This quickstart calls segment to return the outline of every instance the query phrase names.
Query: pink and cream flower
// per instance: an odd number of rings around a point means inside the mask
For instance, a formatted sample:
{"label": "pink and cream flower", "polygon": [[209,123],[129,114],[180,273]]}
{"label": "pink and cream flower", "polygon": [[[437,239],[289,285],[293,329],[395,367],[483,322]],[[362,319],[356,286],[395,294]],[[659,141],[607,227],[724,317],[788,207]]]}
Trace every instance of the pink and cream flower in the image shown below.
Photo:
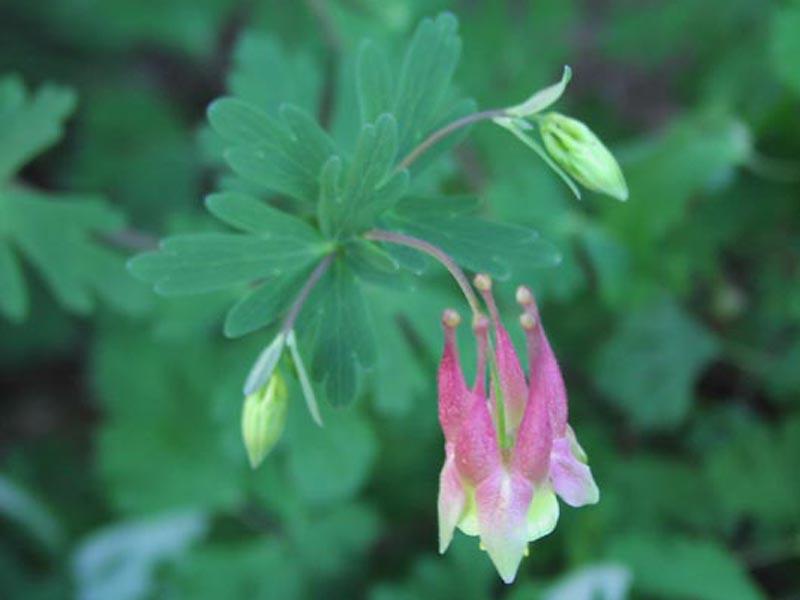
{"label": "pink and cream flower", "polygon": [[[476,376],[472,387],[467,386],[461,367],[456,339],[460,318],[455,311],[447,310],[443,316],[445,346],[438,373],[439,418],[445,437],[445,463],[441,472],[438,505],[440,553],[447,549],[457,528],[466,534],[479,536],[481,547],[486,550],[503,580],[508,584],[513,581],[529,543],[550,533],[556,526],[559,510],[556,494],[572,507],[595,503],[599,500],[599,492],[586,461],[586,456],[567,421],[568,413],[566,389],[556,359],[545,334],[532,292],[523,286],[517,290],[517,300],[523,308],[520,323],[525,334],[528,357],[528,376],[527,381],[508,332],[502,324],[491,291],[491,279],[480,274],[475,281],[488,307],[494,330],[494,344],[489,343],[489,319],[478,314],[472,322],[478,348]],[[489,394],[485,393],[487,362],[489,367]]]}

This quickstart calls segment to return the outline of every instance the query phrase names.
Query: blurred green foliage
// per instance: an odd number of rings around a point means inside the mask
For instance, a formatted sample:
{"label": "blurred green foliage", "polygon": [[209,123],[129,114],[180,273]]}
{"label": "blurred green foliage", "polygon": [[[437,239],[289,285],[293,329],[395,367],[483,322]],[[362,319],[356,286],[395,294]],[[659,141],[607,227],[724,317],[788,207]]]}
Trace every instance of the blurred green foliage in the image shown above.
{"label": "blurred green foliage", "polygon": [[[0,596],[12,598],[152,598],[587,599],[646,598],[720,600],[799,597],[800,591],[800,224],[800,4],[796,0],[508,1],[383,0],[88,2],[5,0],[0,11]],[[393,69],[418,21],[445,8],[458,16],[463,47],[449,102],[472,96],[480,109],[515,104],[571,66],[575,77],[562,103],[610,144],[628,177],[630,200],[624,205],[590,194],[581,203],[533,155],[498,128],[483,123],[411,181],[419,198],[445,194],[478,197],[477,215],[507,230],[474,229],[476,222],[453,213],[419,215],[420,206],[409,202],[391,217],[415,232],[424,218],[447,247],[446,232],[456,227],[479,248],[448,247],[466,266],[510,277],[497,285],[501,308],[512,309],[514,283],[534,288],[570,390],[573,423],[590,455],[603,498],[597,506],[563,513],[557,532],[534,545],[515,586],[504,590],[473,539],[459,536],[446,556],[436,555],[435,499],[443,451],[435,410],[434,372],[441,342],[440,310],[464,303],[441,270],[416,259],[424,275],[395,275],[392,286],[363,283],[360,320],[379,348],[358,365],[360,398],[343,411],[323,406],[324,430],[309,420],[294,379],[286,434],[261,468],[251,472],[239,434],[242,380],[270,331],[224,339],[225,312],[248,290],[249,275],[184,298],[159,298],[123,270],[126,258],[164,235],[231,236],[204,210],[202,198],[213,189],[265,197],[264,189],[223,169],[224,139],[205,124],[204,111],[213,98],[229,94],[255,103],[276,120],[285,101],[320,119],[344,151],[356,149],[362,122],[375,119],[354,86],[361,39],[378,41]],[[225,332],[234,336],[265,326],[241,310]],[[337,352],[337,332],[329,330],[322,352]],[[517,227],[540,237],[512,236]]]}

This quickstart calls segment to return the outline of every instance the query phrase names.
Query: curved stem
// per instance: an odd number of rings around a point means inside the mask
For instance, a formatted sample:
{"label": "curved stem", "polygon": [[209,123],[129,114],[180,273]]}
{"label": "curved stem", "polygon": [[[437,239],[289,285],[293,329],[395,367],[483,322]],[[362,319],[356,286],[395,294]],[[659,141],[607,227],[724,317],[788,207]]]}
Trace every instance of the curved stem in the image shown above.
{"label": "curved stem", "polygon": [[291,331],[298,316],[310,293],[328,269],[333,259],[333,254],[328,254],[322,260],[314,269],[298,294],[285,317],[281,329],[282,334],[287,334]]}
{"label": "curved stem", "polygon": [[439,248],[423,240],[393,231],[374,229],[366,232],[365,237],[370,240],[392,243],[409,247],[430,255],[442,264],[449,272],[459,286],[473,312],[476,316],[481,314],[480,303],[465,274],[452,258]]}
{"label": "curved stem", "polygon": [[395,170],[398,171],[407,168],[429,149],[438,142],[459,129],[477,122],[505,116],[505,109],[492,109],[471,114],[458,119],[439,129],[431,134],[409,153],[397,166]]}

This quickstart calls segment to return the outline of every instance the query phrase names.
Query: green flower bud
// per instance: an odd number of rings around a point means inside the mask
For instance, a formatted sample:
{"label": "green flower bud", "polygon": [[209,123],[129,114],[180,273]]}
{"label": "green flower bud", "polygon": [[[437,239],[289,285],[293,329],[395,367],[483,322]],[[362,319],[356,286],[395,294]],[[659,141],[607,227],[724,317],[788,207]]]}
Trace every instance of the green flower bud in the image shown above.
{"label": "green flower bud", "polygon": [[266,384],[245,398],[242,415],[242,436],[252,469],[256,469],[273,448],[280,438],[286,423],[288,404],[288,392],[283,379],[276,370]]}
{"label": "green flower bud", "polygon": [[628,198],[628,188],[621,170],[615,158],[599,139],[586,125],[579,121],[558,113],[553,112],[542,115],[538,120],[544,145],[548,153],[559,166],[568,174],[588,189],[609,195],[623,201]]}

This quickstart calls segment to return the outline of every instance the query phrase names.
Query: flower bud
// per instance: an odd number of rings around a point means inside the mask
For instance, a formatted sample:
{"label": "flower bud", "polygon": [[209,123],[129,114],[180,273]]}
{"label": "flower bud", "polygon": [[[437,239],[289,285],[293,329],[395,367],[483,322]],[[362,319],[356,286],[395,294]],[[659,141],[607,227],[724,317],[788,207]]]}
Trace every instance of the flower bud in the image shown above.
{"label": "flower bud", "polygon": [[551,112],[541,116],[539,120],[540,129],[546,150],[556,163],[568,174],[588,189],[609,195],[623,201],[628,198],[628,189],[622,172],[615,158],[599,139],[586,125],[579,121],[555,112]]}
{"label": "flower bud", "polygon": [[256,469],[279,440],[286,423],[288,404],[288,392],[283,379],[276,370],[266,384],[245,398],[242,415],[242,436],[252,469]]}

